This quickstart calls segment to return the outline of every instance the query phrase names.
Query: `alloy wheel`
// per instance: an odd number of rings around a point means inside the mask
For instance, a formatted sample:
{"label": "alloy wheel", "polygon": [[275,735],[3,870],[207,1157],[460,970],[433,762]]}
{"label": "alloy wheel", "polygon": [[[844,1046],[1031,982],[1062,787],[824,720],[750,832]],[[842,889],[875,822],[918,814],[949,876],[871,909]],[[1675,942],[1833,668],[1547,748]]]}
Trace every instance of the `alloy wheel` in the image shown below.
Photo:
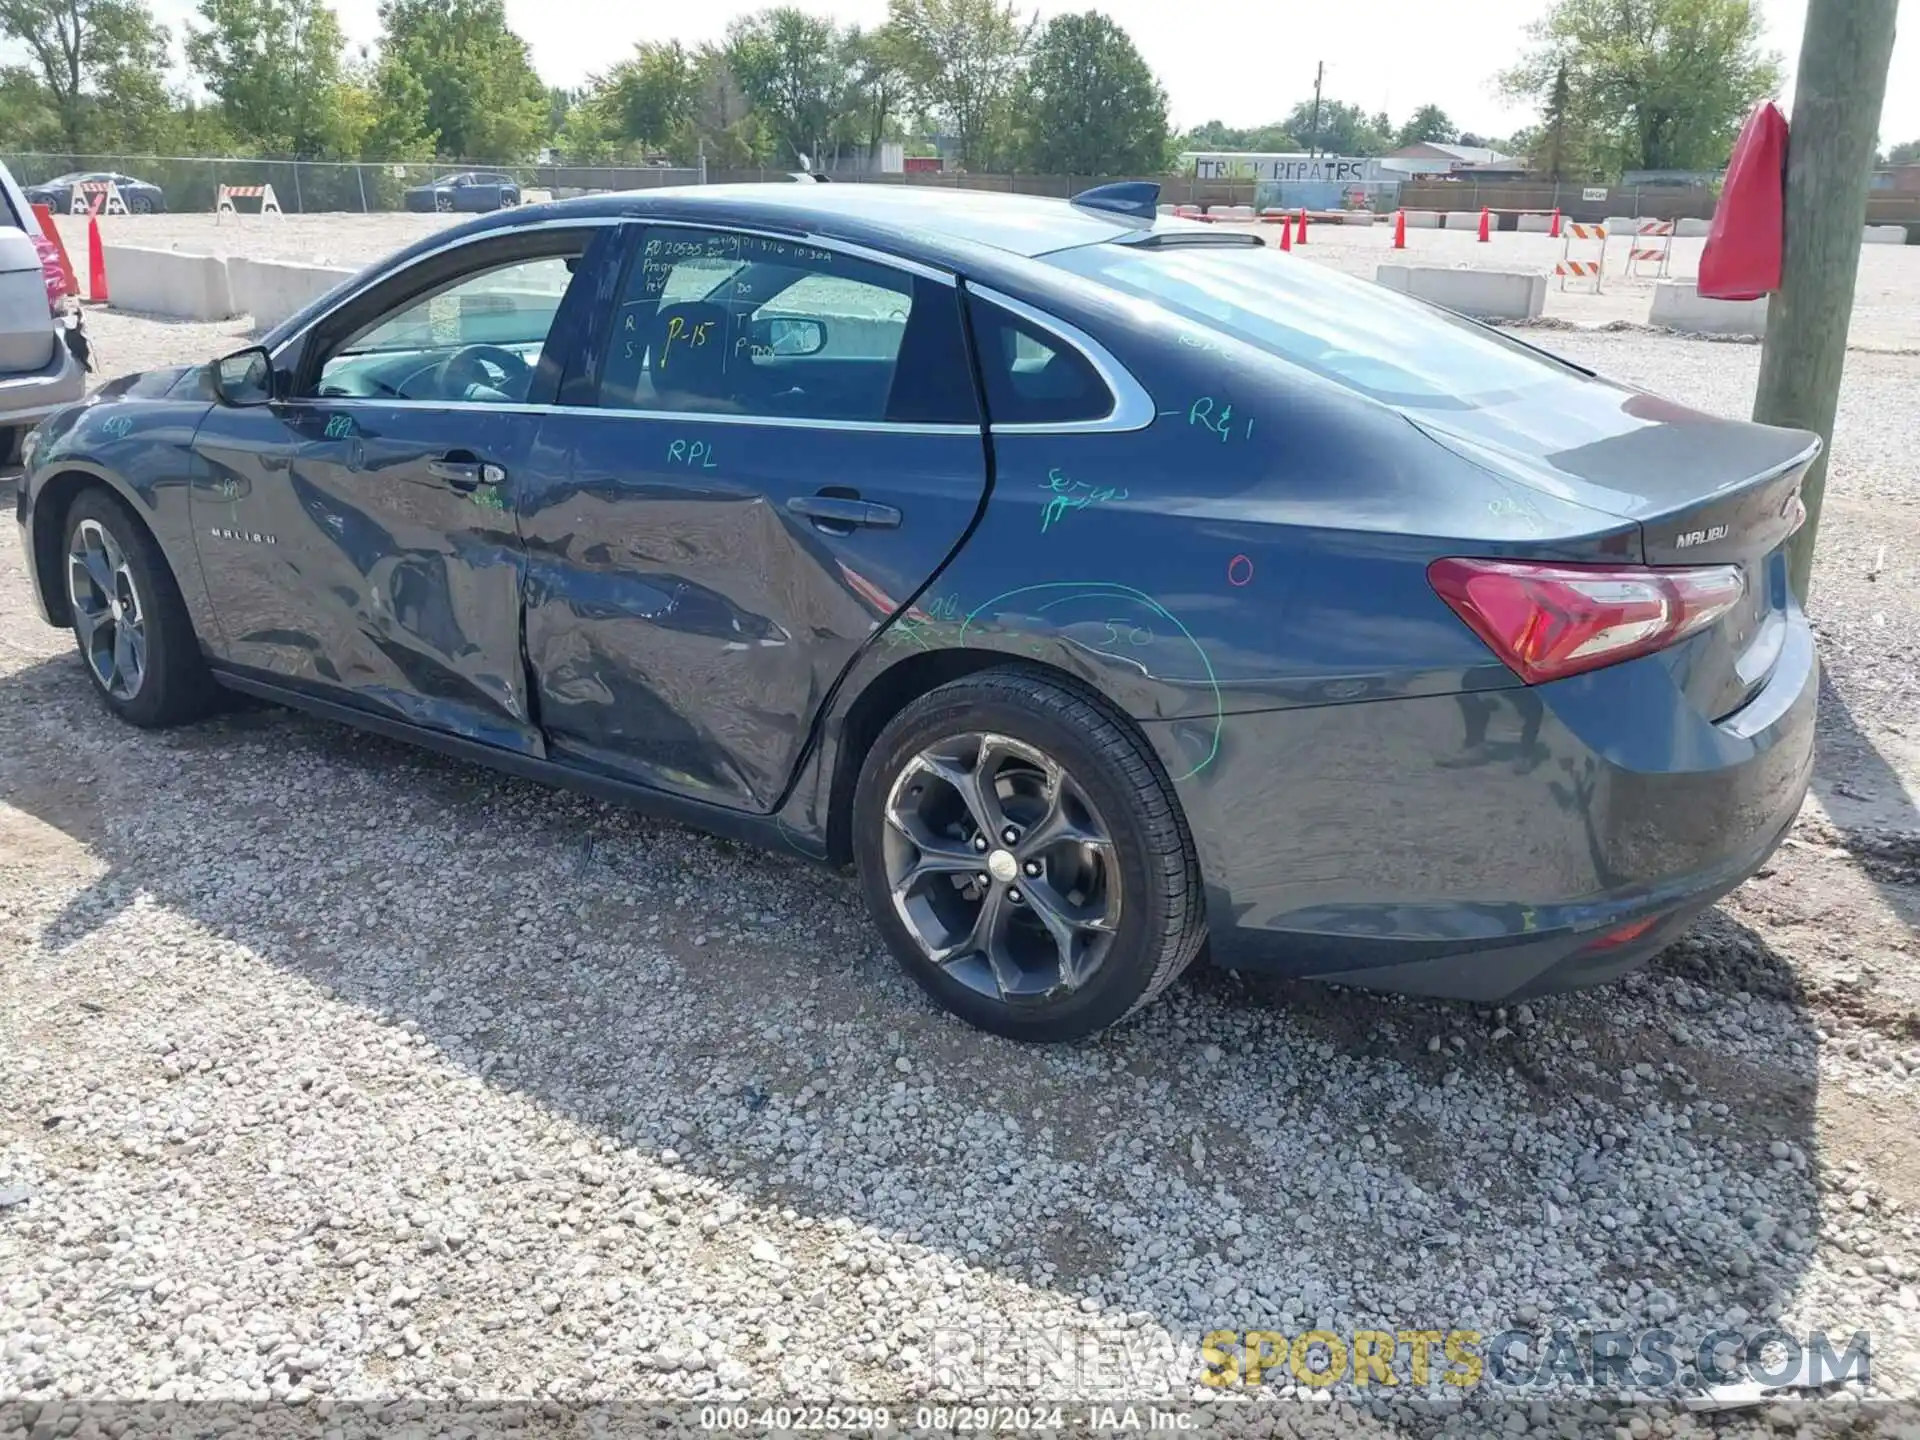
{"label": "alloy wheel", "polygon": [[895,911],[927,959],[970,988],[998,1001],[1029,1003],[1057,998],[1084,985],[1104,962],[1119,930],[1122,898],[1117,856],[1110,830],[1085,791],[1059,762],[1034,745],[995,733],[967,733],[943,740],[912,757],[896,778],[885,803],[884,867]]}
{"label": "alloy wheel", "polygon": [[73,619],[83,653],[101,686],[115,699],[130,700],[140,691],[147,669],[147,641],[144,609],[126,557],[118,541],[98,520],[84,519],[75,529],[68,557],[68,587]]}

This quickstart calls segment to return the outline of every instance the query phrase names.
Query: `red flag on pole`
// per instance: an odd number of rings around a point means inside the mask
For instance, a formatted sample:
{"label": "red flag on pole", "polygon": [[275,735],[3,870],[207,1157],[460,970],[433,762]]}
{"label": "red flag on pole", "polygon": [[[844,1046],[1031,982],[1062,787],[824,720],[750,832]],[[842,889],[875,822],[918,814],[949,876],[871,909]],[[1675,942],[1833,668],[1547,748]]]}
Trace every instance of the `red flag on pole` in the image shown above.
{"label": "red flag on pole", "polygon": [[1784,192],[1789,124],[1776,105],[1768,101],[1755,108],[1736,142],[1699,266],[1698,293],[1704,297],[1733,300],[1752,300],[1780,288],[1784,245]]}

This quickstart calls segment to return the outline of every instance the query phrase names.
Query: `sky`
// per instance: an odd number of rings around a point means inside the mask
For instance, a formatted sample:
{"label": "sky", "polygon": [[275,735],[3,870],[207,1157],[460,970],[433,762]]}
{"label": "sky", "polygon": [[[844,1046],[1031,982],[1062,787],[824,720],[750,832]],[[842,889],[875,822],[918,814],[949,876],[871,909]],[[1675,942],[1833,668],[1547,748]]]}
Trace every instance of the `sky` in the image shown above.
{"label": "sky", "polygon": [[[1275,120],[1312,92],[1316,62],[1326,63],[1325,94],[1401,121],[1422,103],[1437,103],[1463,130],[1505,136],[1534,120],[1531,110],[1502,100],[1494,76],[1524,48],[1526,26],[1545,9],[1545,0],[1352,0],[1304,5],[1254,0],[1037,0],[1040,17],[1098,7],[1129,32],[1168,92],[1172,123],[1181,130],[1214,118],[1239,127]],[[773,0],[702,0],[693,6],[613,5],[604,0],[505,0],[509,21],[530,44],[536,68],[551,83],[575,86],[622,57],[639,41],[677,39],[688,45],[722,38],[730,20],[763,7]],[[1920,137],[1920,14],[1910,14],[1896,45],[1881,128],[1883,146]],[[1806,15],[1806,0],[1761,0],[1769,46],[1784,55],[1789,89]],[[875,24],[885,19],[886,0],[792,0],[802,9],[846,23]],[[377,0],[333,0],[350,40],[369,43],[378,37]],[[196,9],[192,0],[155,0],[154,10],[180,35]],[[1036,0],[1014,0],[1024,10]]]}

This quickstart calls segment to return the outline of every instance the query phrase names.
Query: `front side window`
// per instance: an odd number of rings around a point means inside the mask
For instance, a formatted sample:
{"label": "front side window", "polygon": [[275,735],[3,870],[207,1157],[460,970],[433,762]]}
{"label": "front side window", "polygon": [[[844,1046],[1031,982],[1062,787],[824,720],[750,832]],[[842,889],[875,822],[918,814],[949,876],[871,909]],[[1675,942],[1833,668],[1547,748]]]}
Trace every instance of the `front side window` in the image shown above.
{"label": "front side window", "polygon": [[424,296],[415,295],[364,325],[333,349],[320,367],[317,393],[323,397],[490,403],[523,403],[572,276],[573,256],[547,255],[500,263],[451,279]]}
{"label": "front side window", "polygon": [[602,408],[856,422],[926,420],[978,423],[953,289],[859,257],[792,240],[739,233],[660,227],[647,230],[634,257],[599,361],[593,402]]}

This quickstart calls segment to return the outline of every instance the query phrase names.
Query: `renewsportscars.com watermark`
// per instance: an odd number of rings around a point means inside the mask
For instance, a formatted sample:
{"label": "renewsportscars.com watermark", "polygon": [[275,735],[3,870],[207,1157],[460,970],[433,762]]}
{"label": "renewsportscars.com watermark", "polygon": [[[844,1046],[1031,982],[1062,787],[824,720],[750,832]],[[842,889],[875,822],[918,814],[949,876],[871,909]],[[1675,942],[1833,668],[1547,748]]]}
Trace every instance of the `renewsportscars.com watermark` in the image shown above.
{"label": "renewsportscars.com watermark", "polygon": [[1825,1331],[1721,1330],[1692,1335],[1666,1330],[1512,1330],[1496,1333],[1464,1328],[1331,1331],[1216,1330],[1185,1337],[1154,1329],[1085,1330],[1062,1328],[980,1330],[937,1329],[932,1336],[930,1379],[938,1391],[961,1394],[1180,1395],[1209,1390],[1224,1394],[1289,1386],[1308,1389],[1397,1390],[1455,1395],[1537,1394],[1574,1390],[1604,1394],[1673,1395],[1737,1384],[1816,1389],[1844,1380],[1871,1388],[1872,1335],[1860,1330],[1838,1340]]}

